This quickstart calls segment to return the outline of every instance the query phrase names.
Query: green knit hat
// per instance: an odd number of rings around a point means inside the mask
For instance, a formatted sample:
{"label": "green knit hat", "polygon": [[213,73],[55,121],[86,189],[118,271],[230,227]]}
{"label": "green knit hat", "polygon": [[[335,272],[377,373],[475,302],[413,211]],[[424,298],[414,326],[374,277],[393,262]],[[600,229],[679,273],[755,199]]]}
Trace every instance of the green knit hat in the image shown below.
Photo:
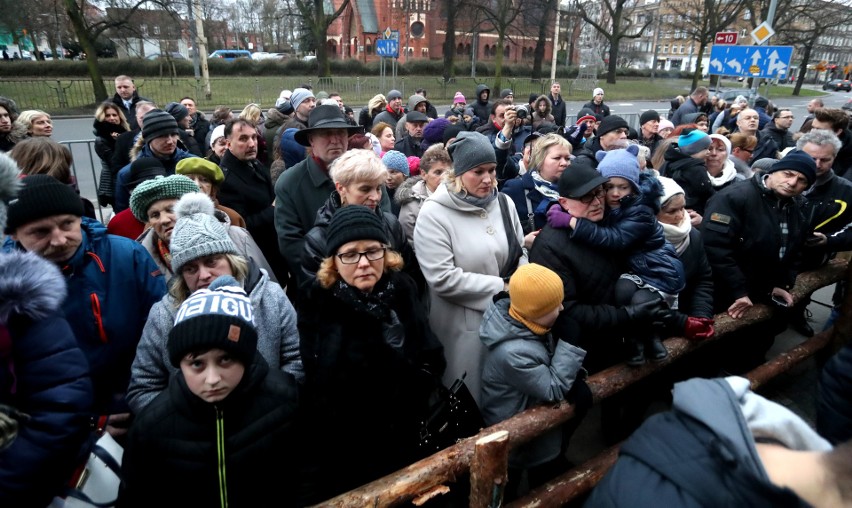
{"label": "green knit hat", "polygon": [[199,188],[194,181],[187,177],[182,175],[171,175],[164,177],[157,177],[151,180],[144,181],[135,188],[130,198],[130,208],[134,217],[141,222],[146,223],[148,222],[147,212],[150,206],[157,201],[165,199],[178,199],[185,194],[192,192],[199,192]]}

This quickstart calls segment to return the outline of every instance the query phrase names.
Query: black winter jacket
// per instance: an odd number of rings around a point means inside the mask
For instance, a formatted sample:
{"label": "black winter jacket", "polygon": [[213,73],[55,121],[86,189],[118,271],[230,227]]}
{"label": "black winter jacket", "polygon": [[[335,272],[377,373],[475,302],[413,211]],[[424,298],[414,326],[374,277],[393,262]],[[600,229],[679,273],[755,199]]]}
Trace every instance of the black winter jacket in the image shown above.
{"label": "black winter jacket", "polygon": [[852,250],[852,182],[836,175],[832,171],[819,178],[805,197],[804,210],[810,230],[827,235],[827,243],[824,247],[805,248],[802,270],[814,269],[821,265],[836,252]]}
{"label": "black winter jacket", "polygon": [[685,190],[686,209],[693,210],[703,216],[706,204],[715,191],[709,178],[704,160],[691,157],[681,152],[676,144],[671,144],[665,153],[665,163],[662,168],[658,168],[661,174],[675,180]]}
{"label": "black winter jacket", "polygon": [[552,109],[551,114],[553,115],[556,125],[563,127],[566,125],[567,113],[566,104],[560,93],[555,97],[549,94],[546,95],[550,100],[552,104]]}
{"label": "black winter jacket", "polygon": [[481,84],[476,87],[475,96],[470,102],[474,114],[477,118],[474,127],[478,127],[487,124],[490,120],[490,112],[491,104],[489,100],[481,101],[480,96],[482,92],[487,90],[489,92],[488,97],[490,100],[490,89],[486,84]]}
{"label": "black winter jacket", "polygon": [[819,384],[816,427],[819,434],[835,445],[849,441],[852,437],[852,343],[848,343],[833,357],[827,362],[820,376]]}
{"label": "black winter jacket", "polygon": [[692,228],[689,234],[690,244],[684,252],[680,255],[680,259],[683,264],[686,280],[686,287],[679,293],[678,304],[679,310],[684,316],[682,325],[685,325],[685,316],[712,318],[714,313],[713,298],[713,272],[707,257],[702,237],[698,229]]}
{"label": "black winter jacket", "polygon": [[774,121],[768,124],[762,131],[763,134],[771,138],[776,144],[779,151],[781,151],[788,147],[792,147],[796,145],[789,130],[776,128]]}
{"label": "black winter jacket", "polygon": [[758,139],[757,145],[752,153],[752,156],[750,160],[750,165],[763,158],[777,158],[777,153],[780,149],[772,137],[761,131],[757,131],[755,135]]}
{"label": "black winter jacket", "polygon": [[605,117],[610,115],[610,110],[609,106],[602,102],[600,105],[594,103],[593,100],[584,104],[581,109],[585,109],[590,111],[601,116],[601,117]]}
{"label": "black winter jacket", "polygon": [[583,147],[575,152],[575,164],[581,162],[587,162],[592,168],[597,168],[598,162],[596,155],[597,151],[602,150],[599,139],[596,135],[591,141],[587,141]]}

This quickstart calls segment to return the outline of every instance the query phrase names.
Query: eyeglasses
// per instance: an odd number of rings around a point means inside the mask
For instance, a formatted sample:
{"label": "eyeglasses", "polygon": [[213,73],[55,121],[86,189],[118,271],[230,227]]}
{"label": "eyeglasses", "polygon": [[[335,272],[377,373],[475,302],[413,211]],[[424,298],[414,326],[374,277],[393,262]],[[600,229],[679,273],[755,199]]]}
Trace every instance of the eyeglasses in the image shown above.
{"label": "eyeglasses", "polygon": [[749,153],[753,153],[754,149],[750,149],[738,147],[734,147],[734,148],[738,148],[739,150],[748,152]]}
{"label": "eyeglasses", "polygon": [[376,261],[382,259],[385,254],[386,248],[382,247],[383,248],[371,249],[361,252],[348,252],[337,254],[337,256],[343,264],[356,264],[360,262],[362,256],[365,257],[369,261]]}
{"label": "eyeglasses", "polygon": [[587,205],[592,203],[595,199],[602,200],[606,197],[606,190],[602,188],[590,192],[578,199],[580,202]]}

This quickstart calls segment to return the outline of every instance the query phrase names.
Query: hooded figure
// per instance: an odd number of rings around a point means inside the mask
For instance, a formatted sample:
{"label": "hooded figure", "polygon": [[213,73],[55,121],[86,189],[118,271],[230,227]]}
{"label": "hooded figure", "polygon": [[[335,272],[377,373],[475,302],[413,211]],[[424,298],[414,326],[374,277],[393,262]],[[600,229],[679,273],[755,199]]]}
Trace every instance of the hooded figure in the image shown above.
{"label": "hooded figure", "polygon": [[485,84],[481,84],[476,87],[475,97],[472,103],[472,109],[475,117],[473,128],[479,127],[488,123],[490,115],[490,108],[491,104],[489,100],[491,91],[489,87]]}

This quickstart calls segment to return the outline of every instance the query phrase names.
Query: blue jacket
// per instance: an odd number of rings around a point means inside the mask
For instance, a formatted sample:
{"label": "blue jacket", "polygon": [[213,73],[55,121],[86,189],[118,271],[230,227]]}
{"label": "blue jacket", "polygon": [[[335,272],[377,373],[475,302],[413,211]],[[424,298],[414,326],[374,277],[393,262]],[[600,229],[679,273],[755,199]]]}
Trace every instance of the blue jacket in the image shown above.
{"label": "blue jacket", "polygon": [[[501,191],[512,199],[518,212],[519,218],[525,234],[541,229],[547,222],[546,209],[541,209],[542,205],[542,201],[550,201],[535,188],[535,182],[530,170],[519,178],[515,178],[506,181]],[[527,201],[527,197],[532,207],[532,211],[528,210]]]}
{"label": "blue jacket", "polygon": [[[123,398],[129,382],[131,366],[150,308],[163,297],[166,291],[164,278],[146,250],[138,243],[126,238],[107,234],[105,225],[84,217],[82,221],[82,243],[72,258],[61,268],[68,286],[68,296],[61,307],[75,335],[78,344],[85,354],[90,366],[95,393],[94,412],[99,415],[129,411]],[[5,246],[7,250],[15,249],[10,239]]]}
{"label": "blue jacket", "polygon": [[[126,186],[130,176],[130,169],[132,162],[119,170],[117,176],[116,180],[114,212],[118,213],[129,207],[130,193]],[[166,170],[167,175],[175,174],[175,166],[180,160],[196,156],[187,151],[177,148],[169,159],[159,159],[162,163]],[[148,144],[146,143],[140,152],[137,158],[148,157],[155,157]]]}
{"label": "blue jacket", "polygon": [[611,251],[625,251],[628,255],[628,262],[631,272],[641,277],[644,282],[666,293],[677,294],[685,287],[685,275],[683,265],[672,246],[665,238],[662,226],[657,222],[656,215],[658,208],[656,201],[660,185],[658,180],[643,173],[640,178],[641,192],[621,199],[621,207],[611,210],[604,227],[587,220],[578,220],[572,236],[581,242]]}
{"label": "blue jacket", "polygon": [[0,255],[0,404],[11,406],[31,417],[20,424],[17,437],[0,454],[0,506],[43,507],[61,492],[77,465],[81,449],[89,434],[89,419],[92,401],[92,386],[85,357],[78,347],[71,329],[61,315],[60,307],[65,296],[65,283],[57,267],[32,253],[13,252]]}

